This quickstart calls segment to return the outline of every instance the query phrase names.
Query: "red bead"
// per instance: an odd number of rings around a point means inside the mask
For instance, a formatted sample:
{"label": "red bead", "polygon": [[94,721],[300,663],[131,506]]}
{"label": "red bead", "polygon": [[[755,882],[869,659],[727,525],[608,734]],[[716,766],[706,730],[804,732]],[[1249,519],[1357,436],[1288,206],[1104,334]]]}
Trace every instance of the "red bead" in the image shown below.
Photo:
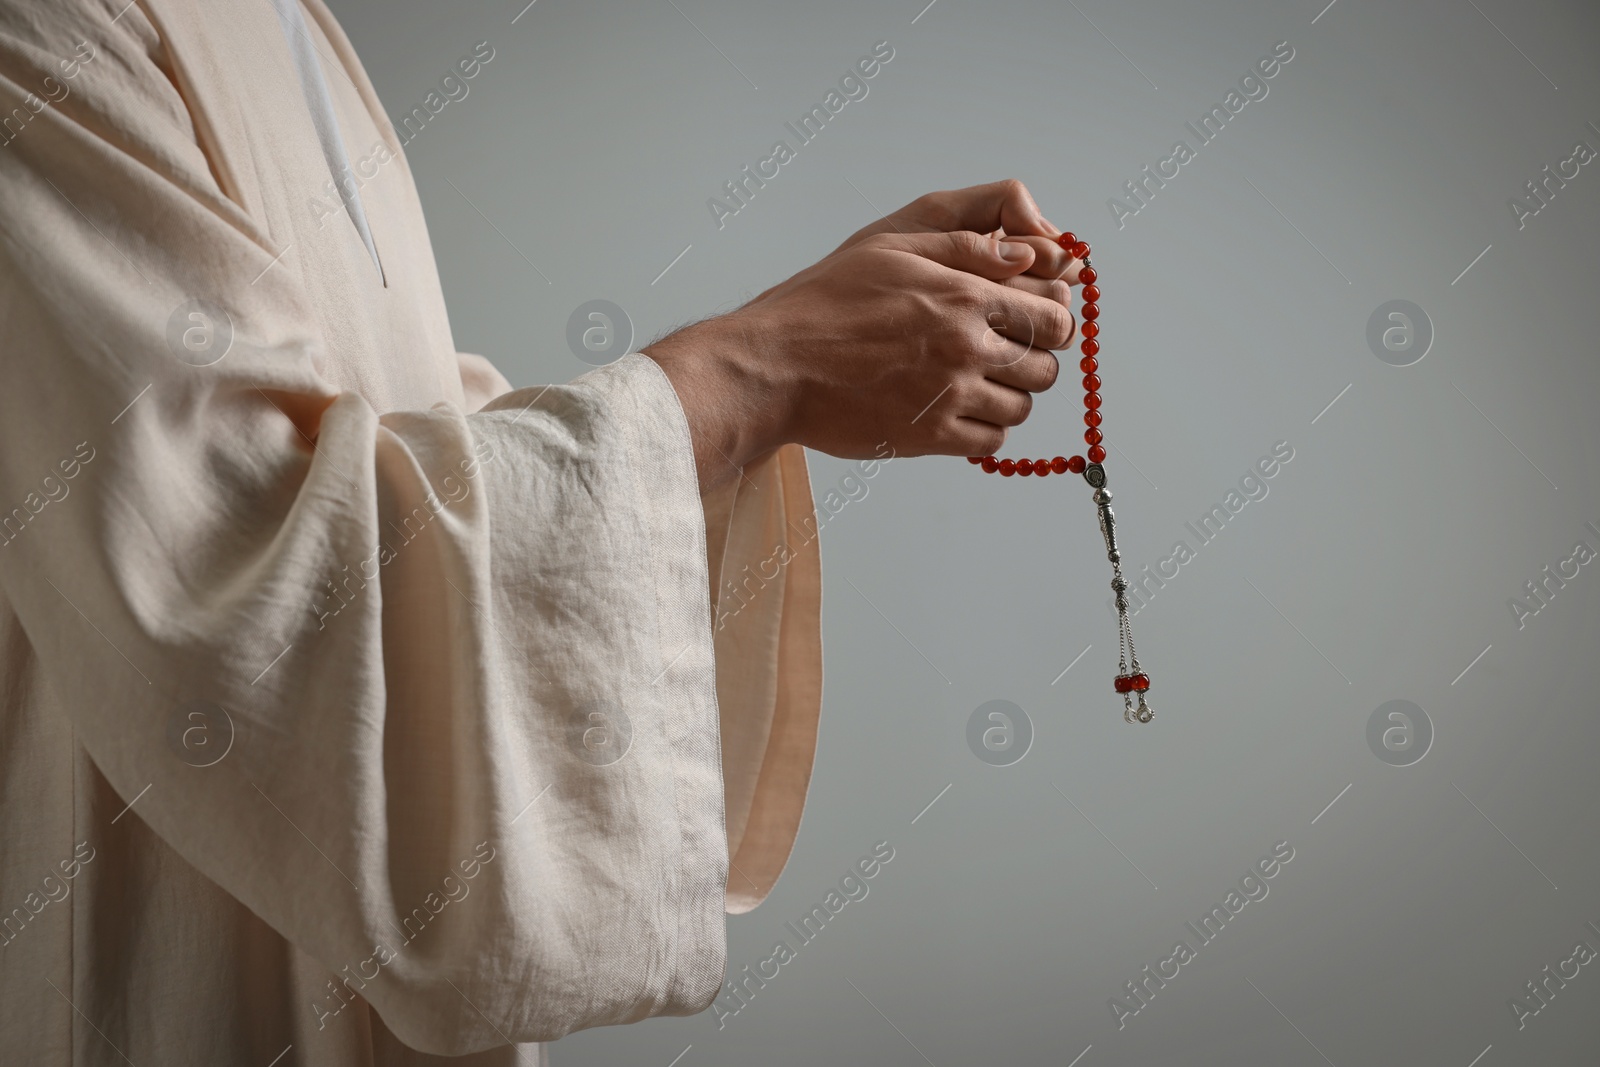
{"label": "red bead", "polygon": [[1080,361],[1079,366],[1081,371],[1086,374],[1094,373],[1098,367],[1098,363],[1093,355],[1086,355]]}
{"label": "red bead", "polygon": [[980,464],[983,457],[973,456],[967,458],[969,463],[975,465]]}
{"label": "red bead", "polygon": [[1150,679],[1145,673],[1137,673],[1132,676],[1131,681],[1131,686],[1134,691],[1144,692],[1150,688]]}
{"label": "red bead", "polygon": [[1084,322],[1080,328],[1080,333],[1086,338],[1092,338],[1097,337],[1100,328],[1096,322]]}
{"label": "red bead", "polygon": [[1102,431],[1097,428],[1090,428],[1085,431],[1084,436],[1086,443],[1093,445],[1099,445],[1103,439]]}
{"label": "red bead", "polygon": [[1096,281],[1098,276],[1093,267],[1082,267],[1078,277],[1080,282],[1086,285],[1092,284]]}
{"label": "red bead", "polygon": [[1016,473],[1016,465],[1014,461],[1010,459],[1003,459],[998,461],[998,471],[1003,476],[1009,477]]}
{"label": "red bead", "polygon": [[1073,257],[1081,260],[1086,258],[1090,253],[1090,246],[1085,242],[1079,241],[1072,246],[1070,250]]}
{"label": "red bead", "polygon": [[1075,455],[1067,460],[1067,467],[1070,472],[1076,474],[1081,474],[1086,467],[1086,462],[1082,456]]}
{"label": "red bead", "polygon": [[1076,235],[1069,231],[1063,233],[1057,239],[1057,243],[1065,250],[1070,251],[1073,246],[1078,242]]}
{"label": "red bead", "polygon": [[1081,299],[1085,302],[1093,302],[1098,301],[1100,294],[1099,286],[1092,284],[1084,286],[1081,292]]}
{"label": "red bead", "polygon": [[1034,461],[1034,474],[1039,477],[1044,477],[1051,473],[1050,461],[1042,458]]}
{"label": "red bead", "polygon": [[1090,409],[1084,413],[1084,423],[1089,426],[1099,426],[1102,421],[1102,417],[1099,411]]}
{"label": "red bead", "polygon": [[1131,677],[1118,675],[1114,680],[1114,688],[1117,693],[1126,693],[1132,691],[1132,681]]}
{"label": "red bead", "polygon": [[[1099,342],[1092,337],[1086,336],[1082,342],[1080,349],[1086,356],[1093,356],[1097,354],[1100,349]],[[1085,325],[1092,326],[1095,324],[1091,322]]]}
{"label": "red bead", "polygon": [[1106,450],[1100,445],[1097,444],[1090,447],[1087,451],[1087,455],[1090,462],[1100,464],[1106,457]]}
{"label": "red bead", "polygon": [[1082,383],[1086,392],[1094,392],[1098,390],[1102,382],[1097,374],[1090,373],[1083,376]]}
{"label": "red bead", "polygon": [[1056,474],[1063,474],[1068,472],[1068,461],[1065,457],[1057,456],[1052,459],[1049,465],[1052,472]]}
{"label": "red bead", "polygon": [[1086,408],[1092,410],[1097,409],[1102,405],[1102,400],[1098,393],[1094,392],[1087,392],[1084,398],[1084,403]]}
{"label": "red bead", "polygon": [[1100,311],[1096,303],[1085,303],[1080,310],[1080,316],[1087,321],[1092,321],[1098,318]]}
{"label": "red bead", "polygon": [[999,463],[995,456],[990,455],[982,458],[981,463],[982,469],[987,473],[994,473],[998,471],[999,467]]}
{"label": "red bead", "polygon": [[1017,474],[1023,476],[1028,476],[1034,473],[1032,460],[1024,458],[1016,461],[1015,468]]}

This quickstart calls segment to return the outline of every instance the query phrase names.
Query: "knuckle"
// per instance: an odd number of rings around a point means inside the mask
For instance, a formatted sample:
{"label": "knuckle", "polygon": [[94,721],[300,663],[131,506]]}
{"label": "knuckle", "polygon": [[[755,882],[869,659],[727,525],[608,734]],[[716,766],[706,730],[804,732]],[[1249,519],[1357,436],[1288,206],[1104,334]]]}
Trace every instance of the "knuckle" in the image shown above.
{"label": "knuckle", "polygon": [[945,329],[947,316],[939,301],[922,288],[911,288],[903,292],[902,297],[908,312],[907,317],[911,329],[926,334],[938,334]]}
{"label": "knuckle", "polygon": [[1019,361],[1015,350],[1018,346],[998,334],[991,333],[985,340],[978,358],[973,364],[973,369],[985,375],[1012,367]]}
{"label": "knuckle", "polygon": [[1048,283],[1047,292],[1047,297],[1064,307],[1070,307],[1072,296],[1072,289],[1065,281],[1055,280]]}
{"label": "knuckle", "polygon": [[1060,373],[1060,361],[1054,354],[1046,353],[1043,360],[1042,373],[1042,389],[1048,390],[1053,387],[1059,379]]}
{"label": "knuckle", "polygon": [[1046,343],[1040,346],[1054,349],[1064,347],[1072,335],[1074,325],[1072,317],[1065,307],[1054,303],[1044,314],[1040,326],[1045,335],[1043,339]]}
{"label": "knuckle", "polygon": [[991,368],[1005,362],[1005,353],[1002,349],[1003,338],[998,339],[992,331],[986,330],[971,334],[963,334],[960,354],[955,361],[955,366],[966,373],[987,374]]}
{"label": "knuckle", "polygon": [[955,415],[973,411],[980,405],[981,393],[970,378],[968,372],[964,371],[950,378],[944,389],[943,398],[940,402],[941,415],[955,424]]}
{"label": "knuckle", "polygon": [[878,250],[884,250],[898,248],[899,235],[891,231],[885,231],[870,235],[859,242],[856,247],[865,249]]}
{"label": "knuckle", "polygon": [[950,192],[941,190],[927,193],[917,198],[911,205],[918,217],[929,224],[941,229],[947,230],[951,228],[954,212],[950,204]]}
{"label": "knuckle", "polygon": [[950,233],[950,239],[957,252],[970,256],[977,256],[986,251],[985,246],[989,243],[989,239],[973,231],[967,230],[957,230]]}
{"label": "knuckle", "polygon": [[986,373],[992,369],[1005,367],[1017,362],[1012,350],[1016,346],[998,331],[990,329],[984,331],[975,338],[975,342],[972,346],[972,357],[968,362],[968,366]]}
{"label": "knuckle", "polygon": [[[946,292],[945,299],[949,300],[954,307],[965,313],[980,311],[989,306],[983,287],[978,280],[970,276],[963,275],[958,277],[954,285]],[[993,325],[993,315],[986,315],[984,321],[985,326]]]}
{"label": "knuckle", "polygon": [[1031,393],[1019,391],[1018,396],[1014,403],[1014,409],[1012,413],[1011,424],[1015,425],[1023,423],[1029,417],[1034,401]]}

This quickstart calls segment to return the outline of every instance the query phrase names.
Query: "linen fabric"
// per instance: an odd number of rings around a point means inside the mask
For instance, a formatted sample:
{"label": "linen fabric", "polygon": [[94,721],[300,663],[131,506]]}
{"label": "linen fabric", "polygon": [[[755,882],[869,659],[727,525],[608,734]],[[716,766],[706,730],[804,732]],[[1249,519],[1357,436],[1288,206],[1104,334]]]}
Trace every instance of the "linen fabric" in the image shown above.
{"label": "linen fabric", "polygon": [[[0,0],[0,899],[0,1062],[25,1064],[537,1064],[546,1044],[576,1029],[703,1010],[722,988],[726,913],[758,905],[788,858],[809,780],[820,699],[820,566],[804,451],[786,445],[702,498],[682,406],[659,366],[637,353],[562,385],[515,390],[484,358],[456,352],[416,190],[398,139],[342,31],[318,0],[301,10],[359,187],[365,235],[344,209],[273,4],[252,0]],[[780,554],[787,561],[771,579],[740,584],[739,610],[715,627],[736,577]],[[560,335],[530,326],[530,346]]]}

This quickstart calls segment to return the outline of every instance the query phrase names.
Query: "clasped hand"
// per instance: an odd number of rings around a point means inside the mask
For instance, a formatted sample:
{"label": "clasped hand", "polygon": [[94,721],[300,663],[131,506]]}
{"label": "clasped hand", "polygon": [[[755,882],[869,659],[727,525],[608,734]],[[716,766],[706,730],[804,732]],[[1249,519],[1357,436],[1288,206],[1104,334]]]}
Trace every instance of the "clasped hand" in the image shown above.
{"label": "clasped hand", "polygon": [[1012,180],[928,194],[853,234],[828,256],[730,313],[688,327],[643,349],[663,367],[689,417],[703,491],[736,475],[740,467],[788,441],[849,459],[876,455],[885,441],[900,455],[985,455],[1000,451],[1009,429],[1029,417],[1033,394],[1053,386],[1060,369],[1053,351],[1068,346],[1076,332],[1071,289],[1081,265],[1053,241],[1062,232],[1042,216],[1023,183]]}

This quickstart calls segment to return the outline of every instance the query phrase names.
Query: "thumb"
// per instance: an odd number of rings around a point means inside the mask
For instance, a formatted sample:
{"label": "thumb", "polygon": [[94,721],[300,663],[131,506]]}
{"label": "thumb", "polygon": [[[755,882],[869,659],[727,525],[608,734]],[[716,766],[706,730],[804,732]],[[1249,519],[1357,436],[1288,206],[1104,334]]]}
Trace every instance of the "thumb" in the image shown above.
{"label": "thumb", "polygon": [[955,232],[884,235],[889,246],[921,257],[949,268],[997,281],[1021,274],[1031,266],[1035,257],[1034,250],[1025,242],[996,240],[976,232],[963,230]]}

